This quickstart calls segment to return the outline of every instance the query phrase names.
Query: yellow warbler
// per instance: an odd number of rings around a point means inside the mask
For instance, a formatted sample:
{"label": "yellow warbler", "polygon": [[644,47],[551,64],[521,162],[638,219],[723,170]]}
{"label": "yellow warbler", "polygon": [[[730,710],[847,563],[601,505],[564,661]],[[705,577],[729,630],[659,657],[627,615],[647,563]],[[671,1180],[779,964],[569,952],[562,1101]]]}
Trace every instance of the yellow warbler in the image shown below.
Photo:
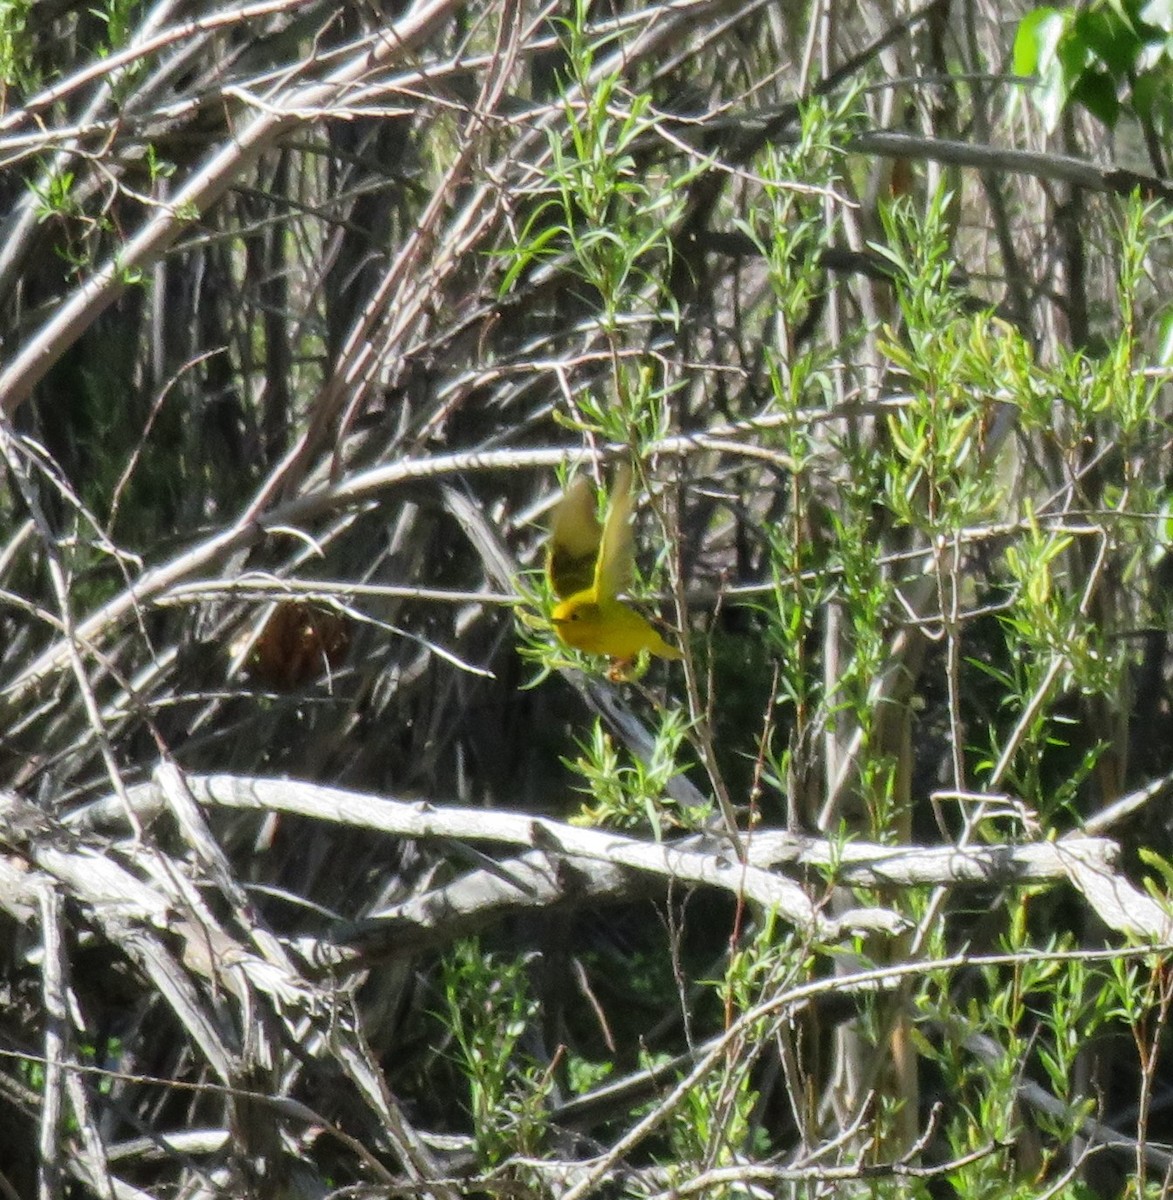
{"label": "yellow warbler", "polygon": [[572,483],[555,509],[547,558],[547,571],[551,586],[559,601],[551,615],[557,634],[564,643],[585,652],[607,656],[623,664],[635,659],[643,650],[670,660],[681,659],[680,651],[666,642],[646,619],[617,598],[630,583],[633,570],[631,468],[624,463],[617,472],[604,525],[599,524],[592,487],[582,475]]}

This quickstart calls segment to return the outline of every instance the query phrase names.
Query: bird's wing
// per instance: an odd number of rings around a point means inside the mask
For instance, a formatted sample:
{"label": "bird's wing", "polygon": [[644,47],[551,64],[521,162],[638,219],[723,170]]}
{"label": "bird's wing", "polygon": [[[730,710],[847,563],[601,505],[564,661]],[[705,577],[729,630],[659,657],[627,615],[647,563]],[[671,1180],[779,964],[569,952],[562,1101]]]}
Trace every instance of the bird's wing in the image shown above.
{"label": "bird's wing", "polygon": [[618,468],[611,492],[609,505],[594,573],[594,585],[596,596],[600,599],[613,598],[630,586],[633,573],[633,550],[631,482],[632,472],[629,464],[625,463]]}
{"label": "bird's wing", "polygon": [[570,485],[554,510],[547,552],[546,568],[551,587],[557,597],[564,599],[594,586],[603,532],[597,517],[594,491],[587,476],[579,476]]}

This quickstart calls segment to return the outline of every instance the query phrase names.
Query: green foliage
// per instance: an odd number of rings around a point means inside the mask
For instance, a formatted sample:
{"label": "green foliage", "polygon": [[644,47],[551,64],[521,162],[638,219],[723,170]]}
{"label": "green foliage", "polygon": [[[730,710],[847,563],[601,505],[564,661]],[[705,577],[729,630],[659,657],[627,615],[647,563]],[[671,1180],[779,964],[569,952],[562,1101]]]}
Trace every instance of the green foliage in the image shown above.
{"label": "green foliage", "polygon": [[109,53],[124,47],[136,28],[135,21],[141,12],[141,0],[105,0],[102,4],[94,9],[94,13],[105,24],[107,32],[107,46],[103,49]]}
{"label": "green foliage", "polygon": [[[245,6],[171,28],[116,72],[108,56],[152,31],[158,10],[127,0],[93,6],[0,4],[8,200],[6,364],[14,386],[0,579],[2,860],[17,864],[2,910],[17,932],[0,976],[16,1081],[0,1101],[0,1155],[48,1144],[58,1027],[77,1021],[73,1068],[110,1070],[70,1100],[56,1147],[83,1191],[393,1192],[544,1196],[645,1195],[1031,1198],[1158,1194],[1144,1152],[1165,1135],[1158,1088],[1171,994],[1159,948],[1133,945],[1170,910],[1173,851],[1157,798],[1169,777],[1173,516],[1167,214],[1150,203],[1078,190],[1015,99],[1022,82],[993,76],[950,27],[937,47],[918,11],[880,45],[854,45],[869,19],[822,24],[804,7],[572,6],[549,21],[512,6],[460,6],[404,42],[362,5]],[[555,642],[541,528],[568,471],[607,473],[618,459],[636,466],[637,597],[669,613],[686,659],[612,673]],[[1168,133],[1167,5],[1114,3],[1037,10],[1020,26],[1018,68],[1037,73],[1049,123],[1081,105],[1113,125],[1130,112]],[[940,184],[927,157],[989,130],[989,143],[1036,149],[1012,176],[988,156]],[[244,676],[232,662],[240,633],[265,636],[274,602],[293,615],[271,679]],[[163,784],[174,768],[209,776],[205,832]],[[288,596],[350,622],[334,656]],[[33,113],[12,106],[46,70],[60,88]],[[975,47],[1005,35],[990,7],[975,7]],[[243,1141],[255,1100],[274,1153]],[[10,1191],[55,1190],[37,1162]],[[1128,1177],[1115,1190],[1094,1180],[1102,1162]],[[209,1151],[199,1129],[232,1131]]]}
{"label": "green foliage", "polygon": [[33,61],[33,50],[35,43],[29,19],[34,7],[32,0],[0,0],[0,82],[6,94],[11,88],[19,92],[30,92],[37,84],[37,73]]}
{"label": "green foliage", "polygon": [[1032,10],[1020,23],[1014,45],[1014,69],[1018,75],[1039,75],[1036,98],[1049,127],[1055,129],[1065,108],[1073,104],[1084,108],[1110,128],[1114,128],[1123,112],[1129,111],[1166,138],[1173,125],[1173,41],[1173,10],[1165,0],[1098,0],[1086,6],[1061,8],[1043,7]]}
{"label": "green foliage", "polygon": [[586,6],[578,2],[573,18],[561,22],[568,66],[564,84],[565,124],[548,134],[550,159],[542,186],[508,253],[510,261],[499,286],[503,295],[540,264],[557,264],[582,284],[578,294],[590,323],[602,331],[611,353],[605,393],[584,392],[560,418],[572,428],[640,448],[667,432],[674,385],[630,357],[630,336],[640,320],[650,317],[672,328],[678,320],[662,266],[671,259],[670,231],[680,218],[691,171],[672,176],[641,167],[641,144],[656,133],[649,95],[627,93],[616,79],[595,72],[594,60],[608,40],[590,41],[586,33]]}
{"label": "green foliage", "polygon": [[45,182],[38,181],[29,184],[36,201],[36,211],[39,220],[44,221],[59,217],[78,216],[81,212],[81,206],[72,196],[74,181],[73,173],[66,171],[52,176]]}
{"label": "green foliage", "polygon": [[469,1111],[477,1153],[485,1165],[495,1165],[511,1154],[538,1154],[545,1127],[544,1100],[549,1079],[521,1048],[521,1042],[537,1012],[535,1002],[528,996],[525,963],[500,956],[482,954],[478,941],[456,944],[442,965],[442,985],[446,1005],[445,1022],[455,1042],[459,1066],[469,1086]]}
{"label": "green foliage", "polygon": [[667,797],[668,782],[680,771],[679,758],[686,731],[686,722],[679,710],[660,711],[653,743],[648,754],[625,761],[600,722],[595,723],[591,739],[580,743],[581,754],[575,760],[566,760],[566,765],[587,784],[585,790],[592,800],[571,821],[586,825],[610,825],[619,828],[643,828],[650,831],[658,842],[668,830],[699,827],[712,812],[708,807],[696,810],[674,804]]}

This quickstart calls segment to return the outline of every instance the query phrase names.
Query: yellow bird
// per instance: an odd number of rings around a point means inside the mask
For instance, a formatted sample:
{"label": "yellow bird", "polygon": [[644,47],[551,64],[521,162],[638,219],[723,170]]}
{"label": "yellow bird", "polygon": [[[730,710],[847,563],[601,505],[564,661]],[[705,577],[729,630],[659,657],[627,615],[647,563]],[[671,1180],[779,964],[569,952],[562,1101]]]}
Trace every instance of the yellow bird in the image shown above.
{"label": "yellow bird", "polygon": [[624,463],[616,473],[604,526],[599,524],[593,490],[587,478],[580,475],[565,492],[554,513],[547,557],[547,571],[551,587],[559,601],[551,614],[555,630],[564,644],[588,653],[604,655],[614,660],[619,671],[644,651],[671,661],[681,659],[680,651],[666,642],[648,620],[617,598],[629,586],[633,571],[631,467]]}

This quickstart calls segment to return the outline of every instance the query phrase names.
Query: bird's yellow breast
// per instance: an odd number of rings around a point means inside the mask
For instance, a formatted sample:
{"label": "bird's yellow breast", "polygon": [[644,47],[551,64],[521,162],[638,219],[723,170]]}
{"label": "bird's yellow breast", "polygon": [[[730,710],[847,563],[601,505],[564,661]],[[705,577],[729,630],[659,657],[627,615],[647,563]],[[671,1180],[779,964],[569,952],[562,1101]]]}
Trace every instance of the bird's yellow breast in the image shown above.
{"label": "bird's yellow breast", "polygon": [[557,605],[553,612],[553,622],[560,638],[568,645],[588,653],[604,655],[616,659],[632,659],[645,650],[665,658],[679,658],[679,652],[667,644],[651,624],[646,619],[623,603],[611,599],[600,600],[590,590],[573,596]]}

